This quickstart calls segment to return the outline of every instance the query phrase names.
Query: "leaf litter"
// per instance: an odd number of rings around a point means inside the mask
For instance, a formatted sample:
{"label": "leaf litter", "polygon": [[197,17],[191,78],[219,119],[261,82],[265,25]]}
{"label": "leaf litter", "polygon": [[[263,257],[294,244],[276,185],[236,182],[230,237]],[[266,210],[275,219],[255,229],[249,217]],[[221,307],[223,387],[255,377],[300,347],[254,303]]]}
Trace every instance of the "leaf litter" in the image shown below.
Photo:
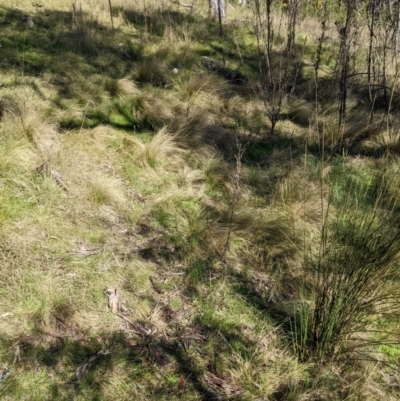
{"label": "leaf litter", "polygon": [[75,372],[75,375],[78,382],[79,382],[84,378],[95,361],[101,357],[104,356],[111,354],[111,350],[101,350],[96,354],[91,356],[88,360],[83,363],[79,365]]}

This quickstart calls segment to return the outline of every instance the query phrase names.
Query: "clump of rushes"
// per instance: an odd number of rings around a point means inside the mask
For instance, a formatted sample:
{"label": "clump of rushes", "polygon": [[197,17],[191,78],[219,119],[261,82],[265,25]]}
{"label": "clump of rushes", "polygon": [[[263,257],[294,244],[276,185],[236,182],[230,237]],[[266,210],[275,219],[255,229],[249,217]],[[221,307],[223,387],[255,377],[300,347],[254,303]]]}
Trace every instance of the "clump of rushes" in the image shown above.
{"label": "clump of rushes", "polygon": [[[328,208],[325,212],[325,220],[321,232],[320,250],[317,255],[311,258],[308,262],[315,281],[315,287],[311,299],[312,303],[302,302],[297,311],[297,318],[294,325],[296,348],[302,358],[316,358],[320,360],[326,360],[342,354],[369,354],[377,344],[392,344],[394,332],[380,327],[380,318],[399,315],[400,307],[400,292],[396,283],[399,278],[398,261],[400,250],[400,207],[398,198],[390,196],[390,187],[399,185],[398,179],[378,174],[376,178],[377,186],[374,194],[375,200],[371,203],[371,190],[359,184],[349,185],[346,192],[339,190],[340,180],[331,183],[331,188]],[[330,212],[336,204],[336,213]]]}

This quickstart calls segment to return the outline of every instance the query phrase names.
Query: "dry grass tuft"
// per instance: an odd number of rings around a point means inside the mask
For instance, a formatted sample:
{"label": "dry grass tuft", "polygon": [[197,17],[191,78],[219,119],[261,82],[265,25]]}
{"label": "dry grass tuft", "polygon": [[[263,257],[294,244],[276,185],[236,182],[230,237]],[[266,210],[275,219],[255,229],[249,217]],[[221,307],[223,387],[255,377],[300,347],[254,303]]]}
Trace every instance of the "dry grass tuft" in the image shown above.
{"label": "dry grass tuft", "polygon": [[214,74],[202,72],[191,74],[187,77],[180,77],[173,81],[174,89],[177,91],[180,98],[185,101],[188,101],[194,97],[202,92],[204,92],[210,95],[223,95],[227,89],[227,85],[224,81],[219,78]]}
{"label": "dry grass tuft", "polygon": [[202,152],[208,159],[210,152],[219,154],[228,159],[233,159],[237,150],[237,141],[235,131],[227,128],[221,127],[220,122],[213,114],[206,112],[199,112],[189,116],[185,119],[181,119],[173,124],[175,130],[178,134],[179,140],[185,147],[193,149],[197,152]]}
{"label": "dry grass tuft", "polygon": [[92,177],[91,176],[89,180],[86,184],[86,192],[89,200],[98,205],[111,205],[120,207],[125,205],[127,200],[123,189],[123,185],[119,179],[105,176],[100,174],[97,174]]}
{"label": "dry grass tuft", "polygon": [[0,120],[1,120],[8,114],[10,114],[17,115],[21,113],[20,107],[18,103],[13,97],[9,96],[4,96],[0,98]]}
{"label": "dry grass tuft", "polygon": [[140,91],[130,77],[127,77],[119,79],[106,78],[105,83],[105,88],[111,96],[134,96],[139,95]]}
{"label": "dry grass tuft", "polygon": [[166,170],[176,170],[181,168],[185,163],[183,157],[185,150],[180,147],[177,141],[177,136],[169,132],[167,128],[164,127],[156,133],[156,134],[148,143],[144,143],[135,138],[127,140],[132,149],[134,156],[134,162],[140,165],[155,168],[162,168]]}
{"label": "dry grass tuft", "polygon": [[198,169],[194,170],[187,166],[183,166],[183,168],[178,172],[177,177],[177,182],[178,186],[192,190],[197,190],[202,193],[204,190],[205,174],[202,170]]}
{"label": "dry grass tuft", "polygon": [[178,95],[178,97],[184,104],[185,110],[183,110],[187,118],[193,114],[193,113],[198,114],[200,110],[209,111],[214,113],[221,108],[221,102],[224,102],[227,95],[227,84],[220,78],[214,75],[203,72],[192,74],[187,77],[178,77],[173,83],[174,88]]}
{"label": "dry grass tuft", "polygon": [[5,138],[0,143],[0,167],[1,175],[13,177],[16,172],[22,173],[32,171],[36,168],[39,162],[39,159],[33,146],[23,139],[18,141],[12,140]]}
{"label": "dry grass tuft", "polygon": [[288,117],[290,120],[303,127],[309,127],[310,123],[314,120],[315,107],[307,101],[295,100],[296,101],[291,101],[288,107]]}
{"label": "dry grass tuft", "polygon": [[130,78],[131,77],[127,77],[120,79],[117,81],[117,85],[118,91],[124,94],[131,96],[137,95],[139,92],[139,90],[135,84]]}
{"label": "dry grass tuft", "polygon": [[158,60],[150,59],[145,59],[137,64],[134,68],[133,72],[133,76],[137,82],[142,83],[149,83],[155,86],[165,86],[168,81],[167,74],[167,70]]}
{"label": "dry grass tuft", "polygon": [[31,115],[28,119],[24,120],[20,129],[35,146],[38,150],[40,154],[45,160],[49,160],[55,157],[59,151],[61,147],[59,139],[59,135],[56,129],[53,125],[46,123],[41,122],[35,115]]}
{"label": "dry grass tuft", "polygon": [[79,127],[83,126],[86,113],[86,107],[82,107],[76,104],[72,104],[69,102],[62,102],[62,108],[58,109],[54,112],[54,117],[59,123],[61,127],[66,128],[75,127]]}
{"label": "dry grass tuft", "polygon": [[134,99],[134,115],[146,125],[150,126],[154,129],[159,129],[171,122],[174,118],[173,107],[175,103],[174,99],[167,97],[163,94],[153,93],[155,94],[147,93],[143,93]]}
{"label": "dry grass tuft", "polygon": [[6,108],[2,118],[3,128],[8,134],[9,138],[17,138],[17,141],[21,141],[23,137],[34,146],[38,152],[38,156],[45,160],[49,160],[55,157],[61,148],[59,136],[55,125],[47,122],[36,112],[32,104],[28,104],[26,100],[17,98],[16,102],[11,102],[11,106]]}

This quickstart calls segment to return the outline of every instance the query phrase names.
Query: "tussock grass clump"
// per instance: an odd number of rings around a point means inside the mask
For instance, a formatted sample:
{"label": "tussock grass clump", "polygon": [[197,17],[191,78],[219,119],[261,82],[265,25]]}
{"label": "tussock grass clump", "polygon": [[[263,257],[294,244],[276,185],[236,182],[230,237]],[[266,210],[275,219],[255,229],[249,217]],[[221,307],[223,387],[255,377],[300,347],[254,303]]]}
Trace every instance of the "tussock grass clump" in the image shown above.
{"label": "tussock grass clump", "polygon": [[179,187],[186,188],[190,191],[192,190],[196,191],[197,190],[202,193],[204,191],[205,173],[200,169],[193,169],[188,166],[184,166],[177,174],[177,184]]}
{"label": "tussock grass clump", "polygon": [[287,115],[290,120],[303,127],[309,127],[313,120],[315,109],[314,105],[310,104],[310,102],[298,100],[294,100],[289,103]]}
{"label": "tussock grass clump", "polygon": [[54,118],[56,118],[59,123],[61,129],[65,129],[80,128],[85,126],[85,120],[87,111],[86,108],[75,104],[71,104],[71,102],[63,102],[60,104],[61,108],[54,113]]}
{"label": "tussock grass clump", "polygon": [[181,253],[184,248],[190,252],[199,247],[202,235],[206,227],[206,221],[200,199],[190,194],[178,191],[170,191],[168,194],[156,200],[155,206],[152,212],[153,217],[156,219],[158,225],[169,230],[170,239],[174,245],[178,246]]}
{"label": "tussock grass clump", "polygon": [[[159,129],[173,121],[174,116],[173,109],[175,103],[174,99],[170,98],[162,93],[153,92],[149,90],[147,93],[143,91],[133,96],[123,96],[114,104],[113,108],[118,115],[125,119],[131,127],[142,129],[149,129],[154,130]],[[119,120],[111,114],[110,118],[111,123],[118,122]]]}
{"label": "tussock grass clump", "polygon": [[105,96],[110,96],[105,90],[103,82],[102,82],[104,78],[84,66],[82,73],[79,68],[74,68],[74,66],[69,66],[65,73],[64,70],[60,75],[56,75],[52,82],[58,89],[58,93],[62,100],[69,99],[74,99],[75,104],[82,106],[86,106],[90,104],[101,104]]}
{"label": "tussock grass clump", "polygon": [[[326,154],[342,154],[343,152],[347,154],[380,157],[392,146],[396,150],[396,141],[395,136],[387,134],[384,122],[384,117],[378,118],[372,122],[364,117],[362,113],[355,104],[353,111],[349,115],[346,123],[339,128],[337,114],[337,104],[334,103],[323,110],[318,109],[318,113],[314,113],[309,120],[310,129],[308,133],[309,146],[313,148],[318,148],[321,153],[326,151]],[[384,145],[387,141],[387,146]]]}
{"label": "tussock grass clump", "polygon": [[0,99],[0,119],[2,120],[6,115],[7,114],[20,114],[21,112],[20,107],[18,103],[13,97],[9,96],[2,96]]}
{"label": "tussock grass clump", "polygon": [[168,170],[174,170],[179,168],[184,165],[184,161],[183,157],[185,150],[178,144],[176,135],[170,133],[167,128],[161,128],[149,142],[145,143],[135,138],[126,141],[132,151],[134,159],[134,163],[144,166],[155,168],[162,168]]}
{"label": "tussock grass clump", "polygon": [[215,115],[209,112],[200,112],[189,116],[185,119],[174,120],[173,127],[175,133],[176,131],[180,142],[185,147],[203,153],[206,159],[210,157],[210,153],[221,155],[226,159],[233,160],[237,149],[237,139],[235,135],[235,131],[229,128],[223,127]]}
{"label": "tussock grass clump", "polygon": [[355,151],[357,151],[363,155],[368,155],[378,157],[386,154],[397,155],[400,153],[400,133],[395,131],[395,129],[381,129],[377,135],[372,135],[368,137],[361,143],[357,144],[358,146],[355,147]]}
{"label": "tussock grass clump", "polygon": [[[19,96],[12,103],[7,102],[3,111],[1,132],[3,132],[4,144],[4,150],[7,146],[12,153],[8,154],[4,161],[11,156],[13,152],[16,157],[16,160],[28,162],[28,157],[23,157],[23,149],[28,150],[28,143],[31,144],[31,150],[35,149],[36,157],[46,160],[54,158],[60,150],[61,146],[58,132],[56,126],[48,121],[36,111],[34,106],[27,101],[23,94]],[[34,157],[30,157],[31,162]]]}
{"label": "tussock grass clump", "polygon": [[142,84],[147,83],[151,84],[155,86],[165,86],[168,82],[168,75],[167,70],[158,60],[147,58],[142,61],[135,66],[133,72],[133,76],[137,82]]}
{"label": "tussock grass clump", "polygon": [[22,120],[20,130],[25,134],[29,141],[33,143],[39,152],[40,155],[45,159],[50,159],[55,156],[59,152],[60,148],[59,134],[53,125],[46,123],[44,123],[34,115],[32,115],[28,118]]}
{"label": "tussock grass clump", "polygon": [[173,107],[175,103],[173,98],[155,92],[150,94],[142,94],[142,96],[138,96],[134,101],[134,110],[133,112],[142,123],[144,125],[150,126],[153,129],[159,129],[171,122],[174,118]]}
{"label": "tussock grass clump", "polygon": [[214,208],[214,211],[210,211],[208,218],[208,229],[205,233],[204,239],[210,246],[216,250],[217,254],[222,254],[228,237],[231,236],[232,240],[229,247],[230,250],[229,255],[236,260],[236,264],[251,265],[254,271],[261,270],[273,271],[272,265],[277,264],[281,264],[281,260],[286,267],[298,249],[299,242],[289,218],[283,214],[279,215],[276,211],[266,210],[262,213],[256,210],[248,209],[244,206],[237,206],[241,210],[231,217],[229,210],[223,209],[218,212]]}
{"label": "tussock grass clump", "polygon": [[7,176],[11,177],[15,174],[33,171],[39,161],[34,148],[31,144],[23,140],[17,141],[4,138],[0,146],[0,175],[3,177]]}
{"label": "tussock grass clump", "polygon": [[177,92],[182,99],[183,100],[187,101],[202,93],[202,92],[209,95],[213,95],[223,94],[227,89],[227,84],[222,80],[218,78],[215,74],[211,73],[204,72],[201,72],[193,74],[193,73],[186,77],[179,77],[173,81],[174,87]]}
{"label": "tussock grass clump", "polygon": [[106,78],[104,83],[105,89],[109,92],[111,96],[115,97],[116,96],[121,96],[125,95],[129,96],[133,96],[137,95],[140,91],[135,84],[128,76],[124,78],[118,79]]}
{"label": "tussock grass clump", "polygon": [[123,185],[118,179],[98,174],[90,178],[89,182],[86,184],[87,190],[87,195],[90,201],[91,201],[98,205],[109,205],[122,206],[127,202],[123,189]]}
{"label": "tussock grass clump", "polygon": [[186,119],[194,121],[202,114],[209,113],[209,114],[219,116],[220,122],[226,121],[221,117],[226,115],[229,108],[231,111],[236,103],[228,101],[234,97],[229,93],[229,88],[226,82],[213,73],[206,71],[201,72],[191,73],[190,75],[184,74],[173,80],[173,87],[179,98],[183,104],[181,114],[185,115]]}

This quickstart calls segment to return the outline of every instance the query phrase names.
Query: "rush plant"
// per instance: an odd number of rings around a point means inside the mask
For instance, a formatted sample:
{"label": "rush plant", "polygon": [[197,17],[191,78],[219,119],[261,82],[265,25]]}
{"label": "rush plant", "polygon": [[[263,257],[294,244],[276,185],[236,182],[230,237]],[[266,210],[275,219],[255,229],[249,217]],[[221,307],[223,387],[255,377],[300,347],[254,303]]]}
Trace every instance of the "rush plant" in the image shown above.
{"label": "rush plant", "polygon": [[325,212],[318,254],[308,260],[310,269],[315,285],[313,296],[313,312],[307,304],[302,303],[295,313],[294,331],[296,348],[302,358],[314,358],[322,360],[343,354],[371,355],[375,345],[392,344],[393,334],[390,329],[382,329],[379,322],[382,317],[395,316],[400,310],[400,293],[396,282],[399,278],[398,259],[400,251],[400,207],[398,198],[390,196],[390,187],[397,184],[386,175],[377,175],[373,181],[365,184],[353,183],[342,189],[343,181],[336,179],[331,185],[328,208]]}

